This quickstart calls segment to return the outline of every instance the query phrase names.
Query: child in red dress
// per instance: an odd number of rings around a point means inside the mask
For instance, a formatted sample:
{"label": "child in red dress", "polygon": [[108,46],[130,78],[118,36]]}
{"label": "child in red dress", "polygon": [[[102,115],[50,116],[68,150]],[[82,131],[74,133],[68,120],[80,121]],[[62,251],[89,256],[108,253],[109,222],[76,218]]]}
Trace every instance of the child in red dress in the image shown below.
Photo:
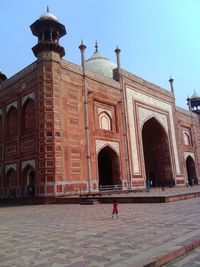
{"label": "child in red dress", "polygon": [[113,202],[113,206],[112,217],[112,219],[115,214],[117,219],[118,217],[118,205],[117,200],[114,200]]}

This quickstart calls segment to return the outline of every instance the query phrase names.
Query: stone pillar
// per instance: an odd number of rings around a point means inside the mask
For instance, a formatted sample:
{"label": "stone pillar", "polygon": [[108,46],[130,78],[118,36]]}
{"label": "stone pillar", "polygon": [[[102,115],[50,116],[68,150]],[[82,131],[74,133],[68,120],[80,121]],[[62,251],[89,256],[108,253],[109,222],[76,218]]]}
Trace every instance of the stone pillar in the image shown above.
{"label": "stone pillar", "polygon": [[59,55],[53,52],[43,52],[40,56],[38,61],[39,67],[38,71],[39,89],[39,93],[38,97],[39,101],[39,173],[40,195],[51,196],[55,196],[58,192],[62,192],[62,185],[58,185],[55,183],[60,182],[62,183],[63,178],[62,163],[62,146],[61,117],[61,107],[60,103],[61,99],[60,74],[60,59]]}

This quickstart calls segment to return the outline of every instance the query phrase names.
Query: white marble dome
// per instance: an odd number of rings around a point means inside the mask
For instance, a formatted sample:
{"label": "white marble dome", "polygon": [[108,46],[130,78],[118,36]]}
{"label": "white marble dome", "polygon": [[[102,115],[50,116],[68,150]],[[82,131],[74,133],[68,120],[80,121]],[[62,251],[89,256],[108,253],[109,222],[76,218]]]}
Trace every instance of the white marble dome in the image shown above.
{"label": "white marble dome", "polygon": [[90,71],[93,72],[97,73],[97,74],[105,76],[109,78],[113,78],[113,69],[117,68],[117,65],[110,60],[102,56],[98,50],[96,50],[92,56],[92,57],[87,60],[86,60],[85,64],[85,68]]}
{"label": "white marble dome", "polygon": [[51,20],[58,21],[57,17],[51,13],[50,14],[49,9],[47,6],[47,12],[46,12],[39,17],[39,20]]}

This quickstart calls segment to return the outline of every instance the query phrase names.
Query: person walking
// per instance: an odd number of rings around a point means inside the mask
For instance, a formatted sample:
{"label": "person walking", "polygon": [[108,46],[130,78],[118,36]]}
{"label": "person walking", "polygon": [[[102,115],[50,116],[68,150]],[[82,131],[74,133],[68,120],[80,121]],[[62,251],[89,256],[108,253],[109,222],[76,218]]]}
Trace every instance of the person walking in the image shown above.
{"label": "person walking", "polygon": [[146,178],[146,192],[150,192],[150,180],[148,176]]}
{"label": "person walking", "polygon": [[165,191],[165,186],[163,181],[161,184],[162,191]]}
{"label": "person walking", "polygon": [[112,215],[112,219],[115,214],[117,219],[118,217],[118,204],[116,198],[113,202],[113,206]]}

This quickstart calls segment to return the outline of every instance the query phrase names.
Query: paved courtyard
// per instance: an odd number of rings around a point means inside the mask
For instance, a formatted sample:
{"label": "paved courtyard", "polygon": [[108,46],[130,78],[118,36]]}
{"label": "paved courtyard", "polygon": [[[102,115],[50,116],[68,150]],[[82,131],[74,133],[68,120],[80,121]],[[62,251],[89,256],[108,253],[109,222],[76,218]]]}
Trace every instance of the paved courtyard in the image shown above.
{"label": "paved courtyard", "polygon": [[82,205],[50,205],[3,207],[0,208],[0,267],[65,267],[138,267],[143,266],[157,257],[181,246],[183,242],[196,238],[200,239],[200,198],[195,198],[187,200],[175,202],[159,204],[119,204],[119,219],[112,219],[111,216],[112,205],[108,204]]}

